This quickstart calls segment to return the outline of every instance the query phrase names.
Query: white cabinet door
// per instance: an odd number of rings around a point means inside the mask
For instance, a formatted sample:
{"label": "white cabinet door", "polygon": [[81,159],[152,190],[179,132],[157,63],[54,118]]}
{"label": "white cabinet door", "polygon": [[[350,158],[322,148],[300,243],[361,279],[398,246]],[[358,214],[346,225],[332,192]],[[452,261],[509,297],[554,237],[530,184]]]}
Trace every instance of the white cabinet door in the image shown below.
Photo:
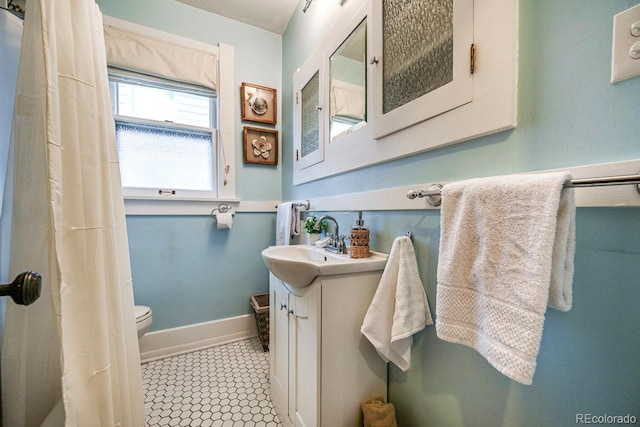
{"label": "white cabinet door", "polygon": [[298,171],[323,161],[325,152],[324,87],[325,86],[324,57],[321,55],[309,61],[293,75],[294,89],[294,145],[295,149],[294,170]]}
{"label": "white cabinet door", "polygon": [[468,103],[473,99],[473,71],[471,67],[471,55],[473,40],[473,0],[383,0],[374,2],[374,26],[379,30],[374,32],[374,53],[371,61],[374,79],[374,106],[372,117],[374,139],[380,138]]}
{"label": "white cabinet door", "polygon": [[292,365],[294,371],[289,373],[295,377],[295,419],[294,426],[299,427],[318,427],[320,417],[320,354],[320,306],[321,286],[313,285],[304,289],[304,294],[299,296],[291,293],[290,300],[294,314],[290,320],[292,325],[290,343],[294,351],[291,355],[294,359]]}
{"label": "white cabinet door", "polygon": [[[287,414],[289,410],[289,337],[288,314],[289,306],[288,302],[289,294],[280,280],[276,278],[271,273],[270,278],[270,351],[271,355],[270,360],[270,386],[272,403],[278,414]],[[291,425],[291,421],[282,420],[284,426]]]}

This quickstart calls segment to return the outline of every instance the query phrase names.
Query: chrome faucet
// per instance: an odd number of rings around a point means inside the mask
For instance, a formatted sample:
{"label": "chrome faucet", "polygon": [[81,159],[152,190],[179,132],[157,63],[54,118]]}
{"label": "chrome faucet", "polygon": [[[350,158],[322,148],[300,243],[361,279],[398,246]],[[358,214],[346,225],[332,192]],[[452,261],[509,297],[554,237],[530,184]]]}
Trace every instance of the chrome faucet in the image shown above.
{"label": "chrome faucet", "polygon": [[330,252],[344,254],[348,253],[346,245],[344,240],[344,236],[340,236],[339,231],[339,227],[337,221],[332,216],[328,215],[323,215],[315,222],[314,229],[319,231],[321,228],[322,221],[327,220],[332,222],[334,226],[335,234],[333,233],[330,234],[330,240],[328,244],[325,249]]}

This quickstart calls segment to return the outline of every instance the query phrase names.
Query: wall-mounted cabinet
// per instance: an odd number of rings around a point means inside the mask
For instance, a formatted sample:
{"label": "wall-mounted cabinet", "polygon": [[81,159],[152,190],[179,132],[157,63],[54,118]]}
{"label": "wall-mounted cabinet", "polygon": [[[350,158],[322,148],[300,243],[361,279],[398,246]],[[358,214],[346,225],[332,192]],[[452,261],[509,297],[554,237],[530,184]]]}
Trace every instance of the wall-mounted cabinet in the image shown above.
{"label": "wall-mounted cabinet", "polygon": [[[352,0],[343,7],[327,37],[311,54],[308,61],[294,74],[294,185],[508,129],[516,126],[517,66],[517,0],[374,0]],[[317,98],[304,95],[308,88],[318,89]],[[313,134],[313,151],[306,146],[308,134]]]}

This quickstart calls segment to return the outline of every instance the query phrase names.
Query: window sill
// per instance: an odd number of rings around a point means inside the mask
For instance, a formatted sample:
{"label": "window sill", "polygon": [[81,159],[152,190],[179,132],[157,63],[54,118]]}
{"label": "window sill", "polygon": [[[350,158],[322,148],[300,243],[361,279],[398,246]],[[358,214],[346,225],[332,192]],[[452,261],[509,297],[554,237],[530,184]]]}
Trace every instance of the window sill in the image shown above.
{"label": "window sill", "polygon": [[275,212],[278,201],[243,201],[239,198],[225,197],[212,199],[179,197],[169,197],[163,198],[139,196],[126,196],[124,202],[126,216],[139,215],[157,216],[162,215],[174,215],[209,216],[214,209],[218,208],[221,204],[225,204],[229,206],[232,212]]}
{"label": "window sill", "polygon": [[238,210],[240,202],[240,198],[205,198],[189,197],[169,196],[161,198],[148,196],[125,196],[125,215],[210,215],[212,211],[222,204],[228,204],[232,211]]}

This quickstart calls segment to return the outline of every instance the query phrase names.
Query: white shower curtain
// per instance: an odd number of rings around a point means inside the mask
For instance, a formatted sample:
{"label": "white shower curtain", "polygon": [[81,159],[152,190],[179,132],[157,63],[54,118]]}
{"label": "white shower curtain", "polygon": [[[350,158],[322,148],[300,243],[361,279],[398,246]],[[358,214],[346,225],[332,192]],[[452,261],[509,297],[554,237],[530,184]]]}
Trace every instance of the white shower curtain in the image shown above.
{"label": "white shower curtain", "polygon": [[101,15],[92,0],[29,0],[27,6],[12,138],[13,160],[13,198],[10,273],[12,277],[25,270],[34,269],[43,276],[42,298],[26,308],[8,302],[2,357],[3,417],[5,426],[65,425],[70,426],[144,426],[144,410],[125,219],[107,81],[105,53]]}

